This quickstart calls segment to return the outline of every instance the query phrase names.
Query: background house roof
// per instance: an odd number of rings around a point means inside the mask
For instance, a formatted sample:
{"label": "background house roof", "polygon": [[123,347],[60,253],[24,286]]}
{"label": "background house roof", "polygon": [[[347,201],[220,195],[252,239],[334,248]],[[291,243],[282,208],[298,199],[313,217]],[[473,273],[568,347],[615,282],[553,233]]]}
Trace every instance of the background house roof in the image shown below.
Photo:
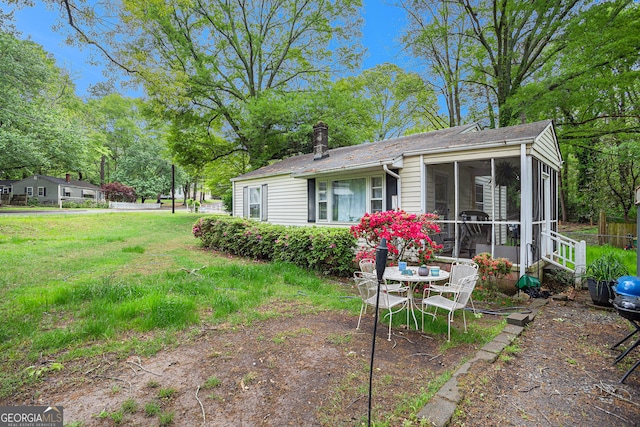
{"label": "background house roof", "polygon": [[59,185],[65,186],[69,186],[83,188],[102,191],[100,187],[85,181],[77,180],[73,180],[73,179],[68,182],[63,178],[59,178],[48,176],[37,175],[39,179],[44,179]]}
{"label": "background house roof", "polygon": [[390,164],[410,151],[413,156],[422,153],[427,154],[431,151],[439,151],[501,143],[516,142],[531,142],[549,126],[550,120],[496,129],[478,130],[476,124],[411,135],[377,142],[337,148],[329,150],[329,156],[315,161],[313,153],[296,156],[285,159],[247,173],[232,179],[232,181],[249,179],[284,174],[301,175],[319,173],[343,169],[355,169],[368,166]]}

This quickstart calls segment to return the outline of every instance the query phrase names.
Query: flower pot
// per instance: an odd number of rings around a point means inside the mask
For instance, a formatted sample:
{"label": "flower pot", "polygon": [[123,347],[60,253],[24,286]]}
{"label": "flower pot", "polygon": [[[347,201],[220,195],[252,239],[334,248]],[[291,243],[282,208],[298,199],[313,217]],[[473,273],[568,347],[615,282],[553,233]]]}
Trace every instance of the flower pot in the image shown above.
{"label": "flower pot", "polygon": [[595,305],[601,306],[612,307],[612,303],[609,301],[613,299],[613,293],[610,287],[616,282],[608,281],[597,281],[592,278],[588,278],[587,281],[589,292],[592,300]]}

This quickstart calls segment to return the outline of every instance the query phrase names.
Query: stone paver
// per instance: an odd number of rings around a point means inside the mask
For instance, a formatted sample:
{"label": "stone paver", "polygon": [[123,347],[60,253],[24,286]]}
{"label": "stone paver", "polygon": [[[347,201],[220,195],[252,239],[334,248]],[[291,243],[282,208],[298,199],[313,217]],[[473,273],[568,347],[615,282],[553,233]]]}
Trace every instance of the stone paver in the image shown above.
{"label": "stone paver", "polygon": [[502,333],[497,336],[490,342],[483,346],[470,361],[461,365],[451,378],[422,409],[417,415],[419,419],[425,419],[434,426],[439,427],[443,427],[448,424],[456,409],[458,403],[462,398],[458,388],[457,376],[467,373],[471,367],[473,363],[483,363],[495,361],[500,353],[524,330],[524,326],[529,322],[534,320],[537,310],[548,302],[546,299],[537,299],[531,302],[530,306],[532,310],[531,313],[516,313],[509,316],[510,317],[516,315],[518,321],[512,322],[508,322]]}

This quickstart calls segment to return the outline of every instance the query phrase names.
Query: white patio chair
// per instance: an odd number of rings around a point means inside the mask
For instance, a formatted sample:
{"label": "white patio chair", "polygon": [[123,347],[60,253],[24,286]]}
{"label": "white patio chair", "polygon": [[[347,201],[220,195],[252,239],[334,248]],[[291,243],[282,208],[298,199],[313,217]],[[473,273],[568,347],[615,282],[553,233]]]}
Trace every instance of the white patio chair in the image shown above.
{"label": "white patio chair", "polygon": [[431,315],[435,321],[437,309],[440,308],[448,311],[448,343],[450,340],[450,332],[451,324],[453,320],[453,316],[456,310],[462,310],[463,314],[464,326],[465,334],[467,331],[465,308],[470,298],[478,279],[478,274],[463,278],[459,283],[460,287],[456,290],[452,289],[447,292],[452,293],[453,299],[448,299],[441,295],[436,295],[423,299],[422,304],[422,329],[424,332],[424,315],[429,307],[434,307],[434,312],[426,314]]}
{"label": "white patio chair", "polygon": [[375,259],[367,258],[363,259],[359,262],[359,264],[360,270],[365,273],[375,273],[376,271]]}
{"label": "white patio chair", "polygon": [[[376,280],[377,278],[375,260],[368,258],[360,260],[359,264],[360,270],[363,275],[368,275]],[[407,287],[401,283],[389,283],[385,280],[383,285],[383,289],[388,292],[403,293],[407,292]]]}
{"label": "white patio chair", "polygon": [[[376,307],[376,299],[378,288],[377,279],[366,275],[364,276],[355,276],[356,285],[362,299],[362,303],[358,323],[356,329],[359,330],[362,316],[366,312],[367,306]],[[380,289],[378,305],[378,309],[388,310],[384,317],[389,317],[389,322],[388,341],[391,341],[391,337],[392,315],[407,307],[408,301],[408,297],[394,294],[384,291]],[[409,321],[408,310],[407,312],[407,325]]]}
{"label": "white patio chair", "polygon": [[[423,299],[431,296],[431,292],[441,295],[444,293],[455,291],[460,288],[462,279],[473,275],[477,275],[479,266],[474,262],[454,262],[451,267],[449,280],[443,285],[432,284],[423,291]],[[469,299],[474,314],[476,312],[471,295]]]}

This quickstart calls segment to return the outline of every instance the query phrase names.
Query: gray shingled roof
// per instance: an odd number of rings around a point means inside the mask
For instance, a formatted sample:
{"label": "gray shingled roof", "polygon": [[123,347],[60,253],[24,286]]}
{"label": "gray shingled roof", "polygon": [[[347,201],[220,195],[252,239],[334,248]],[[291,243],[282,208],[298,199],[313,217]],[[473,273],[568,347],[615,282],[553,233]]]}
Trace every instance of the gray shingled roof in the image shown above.
{"label": "gray shingled roof", "polygon": [[539,135],[552,121],[543,121],[533,123],[496,129],[473,131],[475,124],[401,137],[377,142],[337,148],[329,150],[329,156],[319,160],[314,160],[314,153],[287,158],[237,177],[232,180],[249,179],[284,174],[301,175],[340,170],[356,169],[369,166],[389,164],[407,153],[414,155],[450,149],[454,150],[498,143],[504,143],[522,141],[530,142]]}
{"label": "gray shingled roof", "polygon": [[38,175],[39,179],[40,178],[46,179],[56,184],[63,185],[63,186],[67,185],[89,189],[96,190],[101,190],[101,188],[95,185],[88,182],[77,180],[70,180],[70,182],[67,182],[66,179],[58,178],[55,177]]}

